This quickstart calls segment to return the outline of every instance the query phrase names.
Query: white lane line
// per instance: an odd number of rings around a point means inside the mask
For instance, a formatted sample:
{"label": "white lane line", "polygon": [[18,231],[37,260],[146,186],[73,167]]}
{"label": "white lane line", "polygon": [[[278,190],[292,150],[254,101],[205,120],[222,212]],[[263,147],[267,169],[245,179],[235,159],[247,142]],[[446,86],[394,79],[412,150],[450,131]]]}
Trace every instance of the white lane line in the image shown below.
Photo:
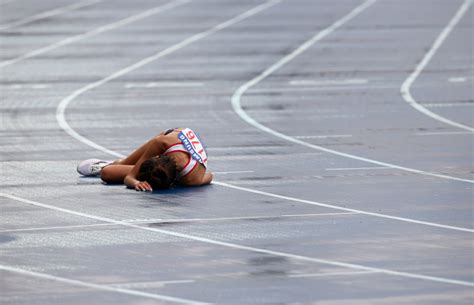
{"label": "white lane line", "polygon": [[100,86],[124,75],[160,58],[161,58],[181,49],[195,42],[205,38],[219,31],[231,26],[279,3],[282,0],[271,0],[256,6],[240,14],[233,18],[219,24],[205,31],[196,34],[186,39],[136,63],[120,70],[98,81],[89,84],[75,91],[60,102],[56,110],[56,118],[61,128],[72,137],[85,144],[114,156],[122,158],[123,156],[96,143],[82,136],[70,127],[65,118],[65,111],[70,102],[82,94],[90,90]]}
{"label": "white lane line", "polygon": [[194,280],[171,280],[167,281],[163,281],[145,282],[127,283],[113,284],[109,284],[109,286],[123,288],[128,288],[126,289],[133,288],[143,289],[154,288],[160,288],[167,285],[174,284],[180,284],[193,283],[196,281]]}
{"label": "white lane line", "polygon": [[243,110],[241,103],[241,99],[245,92],[308,49],[314,44],[321,40],[334,31],[372,5],[377,0],[368,0],[353,10],[348,14],[314,36],[301,45],[292,52],[284,57],[251,80],[239,87],[232,96],[232,105],[234,110],[244,121],[260,130],[290,142],[295,143],[313,149],[344,157],[378,165],[388,167],[417,174],[463,182],[474,183],[474,180],[455,177],[447,175],[429,172],[392,164],[341,152],[305,142],[272,129],[259,123]]}
{"label": "white lane line", "polygon": [[276,87],[254,88],[248,93],[250,94],[272,93],[279,92],[283,93],[290,92],[317,92],[336,91],[340,92],[355,91],[359,90],[366,91],[370,90],[371,92],[375,90],[380,90],[398,88],[398,85],[380,85],[364,86],[360,85],[356,86],[350,86],[348,85],[343,87],[341,86],[327,86],[323,87],[323,86],[317,87],[319,86],[304,86],[282,87]]}
{"label": "white lane line", "polygon": [[429,107],[437,108],[448,107],[457,107],[461,106],[462,107],[466,107],[464,106],[470,107],[474,106],[474,103],[472,102],[455,102],[453,103],[423,103],[422,106]]}
{"label": "white lane line", "polygon": [[0,24],[0,31],[4,31],[4,30],[34,22],[40,20],[48,18],[55,16],[74,10],[82,8],[96,4],[102,2],[102,0],[88,0],[84,1],[69,5],[40,13],[17,21],[12,22],[8,24]]}
{"label": "white lane line", "polygon": [[[241,245],[223,241],[215,240],[203,237],[150,227],[145,227],[108,218],[84,213],[54,206],[0,192],[0,196],[28,204],[73,215],[79,216],[104,222],[107,222],[127,227],[148,231],[160,233],[167,235],[200,242],[221,246],[234,249],[283,257],[296,260],[348,268],[356,270],[378,272],[389,275],[402,277],[456,285],[474,287],[474,283],[470,282],[446,278],[399,271],[388,269],[378,268],[361,265],[342,262],[331,260],[305,256],[288,253]],[[262,193],[264,192],[252,191]],[[279,197],[284,198],[284,196]]]}
{"label": "white lane line", "polygon": [[295,138],[300,139],[318,139],[335,138],[343,138],[352,137],[352,135],[346,135],[343,134],[339,135],[317,135],[299,136],[294,136]]}
{"label": "white lane line", "polygon": [[333,86],[342,85],[340,86],[347,85],[360,85],[367,84],[369,80],[365,79],[349,79],[345,80],[319,80],[321,81],[313,80],[294,80],[289,82],[290,85],[297,86]]}
{"label": "white lane line", "polygon": [[4,270],[9,272],[21,274],[27,276],[34,277],[42,279],[55,281],[72,285],[90,288],[98,290],[108,291],[152,299],[163,301],[167,301],[175,303],[193,305],[199,305],[210,304],[208,303],[200,302],[179,298],[157,294],[150,293],[139,291],[107,285],[97,284],[51,275],[27,270],[9,266],[0,264],[0,270]]}
{"label": "white lane line", "polygon": [[3,87],[2,89],[12,90],[23,89],[46,89],[51,87],[51,85],[47,84],[31,84],[27,85],[17,84],[13,84]]}
{"label": "white lane line", "polygon": [[464,77],[452,77],[448,79],[448,82],[458,83],[459,82],[466,82],[467,79]]}
{"label": "white lane line", "polygon": [[467,228],[447,225],[408,218],[400,217],[379,213],[370,212],[362,210],[347,208],[335,205],[327,204],[319,202],[291,197],[257,190],[244,187],[237,186],[226,183],[216,181],[212,183],[218,185],[234,189],[248,192],[264,196],[276,198],[290,201],[308,204],[323,207],[329,208],[342,211],[350,212],[387,219],[417,224],[428,226],[464,232],[474,233],[474,229]]}
{"label": "white lane line", "polygon": [[182,87],[201,87],[205,84],[198,82],[149,82],[145,83],[126,83],[124,87],[128,89],[135,88],[164,88],[171,87],[169,88]]}
{"label": "white lane line", "polygon": [[402,96],[407,103],[415,109],[424,114],[434,119],[449,125],[463,129],[474,133],[474,128],[448,119],[429,110],[415,100],[410,93],[410,88],[422,71],[427,65],[453,29],[468,10],[472,2],[471,0],[465,0],[455,15],[437,38],[434,43],[421,61],[416,67],[412,74],[405,80],[401,87],[400,91]]}
{"label": "white lane line", "polygon": [[[204,34],[219,30],[258,12],[279,2],[280,1],[270,1],[265,4],[256,7],[235,18],[223,23],[208,31],[196,35],[153,56],[145,59],[133,65],[119,71],[102,80],[88,85],[76,91],[61,101],[57,108],[56,118],[59,124],[64,131],[74,138],[83,143],[107,154],[120,158],[124,158],[125,156],[109,149],[94,142],[81,135],[69,126],[65,118],[65,111],[69,103],[78,96],[87,91],[125,74],[154,60],[159,56],[163,56],[185,46],[200,37],[203,38]],[[214,184],[249,192],[298,202],[305,203],[327,207],[348,212],[352,212],[384,218],[455,230],[473,232],[473,230],[464,228],[445,225],[404,218],[352,209],[305,200],[263,192],[219,182],[214,182]],[[400,167],[390,164],[376,161],[334,151],[321,147],[307,143],[279,133],[258,123],[252,119],[240,108],[240,113],[249,118],[252,125],[256,126],[260,126],[266,131],[296,143],[356,159],[394,168],[406,169],[408,171],[418,173],[426,173],[417,170]],[[323,32],[317,35],[311,40],[304,44],[307,48],[312,44],[314,39],[321,39],[329,33],[329,28],[332,31],[373,4],[377,0],[370,0],[365,2]],[[267,70],[258,78],[262,79],[277,69],[276,67]],[[241,94],[247,89],[243,89],[240,94],[233,96],[233,103],[236,98],[239,105]],[[282,60],[289,62],[288,56]],[[247,84],[240,88],[252,86]],[[293,57],[298,55],[293,51]],[[299,53],[304,50],[300,47],[300,49]],[[250,82],[259,82],[254,80]],[[466,180],[470,182],[474,181]]]}
{"label": "white lane line", "polygon": [[254,171],[247,170],[245,171],[227,171],[215,172],[214,170],[213,174],[221,175],[234,174],[239,174],[254,173]]}
{"label": "white lane line", "polygon": [[[119,220],[123,222],[138,224],[153,224],[158,222],[163,223],[181,223],[204,222],[219,222],[223,221],[246,220],[256,220],[254,219],[262,220],[271,219],[294,218],[301,218],[318,217],[333,216],[354,215],[359,213],[349,212],[333,212],[331,213],[323,213],[301,214],[289,214],[270,216],[271,215],[253,216],[229,217],[211,218],[167,219],[162,218],[152,219],[145,219]],[[42,227],[18,229],[1,230],[0,233],[4,233],[27,232],[31,231],[35,232],[40,231],[59,230],[64,229],[89,228],[109,226],[113,226],[116,224],[106,223],[98,223],[100,224],[78,225],[55,226],[49,227]]]}
{"label": "white lane line", "polygon": [[393,169],[389,167],[350,167],[348,168],[327,168],[324,170],[329,171],[342,171],[359,170],[374,170],[389,169]]}
{"label": "white lane line", "polygon": [[354,272],[341,272],[323,273],[303,274],[296,274],[288,275],[288,277],[293,278],[299,278],[318,277],[339,276],[352,275],[356,275],[371,274],[378,273],[380,272],[372,271],[356,271]]}
{"label": "white lane line", "polygon": [[64,39],[45,47],[38,49],[32,51],[17,57],[4,61],[0,62],[0,68],[1,68],[17,63],[21,61],[44,53],[75,42],[112,30],[117,28],[140,20],[157,14],[176,7],[183,5],[187,3],[192,0],[176,0],[163,5],[158,6],[153,8],[109,24],[102,26],[90,31]]}
{"label": "white lane line", "polygon": [[467,131],[447,131],[445,132],[421,132],[415,133],[415,135],[420,136],[440,135],[472,135],[472,133]]}

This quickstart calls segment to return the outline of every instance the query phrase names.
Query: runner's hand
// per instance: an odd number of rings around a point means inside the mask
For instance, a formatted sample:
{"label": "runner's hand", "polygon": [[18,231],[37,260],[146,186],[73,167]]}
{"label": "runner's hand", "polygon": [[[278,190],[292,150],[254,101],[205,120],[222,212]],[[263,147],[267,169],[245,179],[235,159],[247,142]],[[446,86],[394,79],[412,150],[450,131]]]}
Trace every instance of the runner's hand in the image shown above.
{"label": "runner's hand", "polygon": [[153,190],[149,183],[145,181],[139,181],[139,182],[135,184],[135,190],[138,191],[153,191]]}

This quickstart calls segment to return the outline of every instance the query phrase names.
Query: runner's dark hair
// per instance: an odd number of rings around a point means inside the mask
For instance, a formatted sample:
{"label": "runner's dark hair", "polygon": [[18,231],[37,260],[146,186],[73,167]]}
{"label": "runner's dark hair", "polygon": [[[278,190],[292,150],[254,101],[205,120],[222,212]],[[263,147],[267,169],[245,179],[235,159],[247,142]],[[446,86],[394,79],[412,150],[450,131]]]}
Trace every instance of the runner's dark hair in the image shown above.
{"label": "runner's dark hair", "polygon": [[140,167],[137,177],[138,181],[147,181],[154,190],[159,189],[167,189],[171,188],[175,185],[177,176],[177,172],[176,165],[175,161],[169,156],[161,155],[162,156],[153,157],[149,159],[144,161]]}

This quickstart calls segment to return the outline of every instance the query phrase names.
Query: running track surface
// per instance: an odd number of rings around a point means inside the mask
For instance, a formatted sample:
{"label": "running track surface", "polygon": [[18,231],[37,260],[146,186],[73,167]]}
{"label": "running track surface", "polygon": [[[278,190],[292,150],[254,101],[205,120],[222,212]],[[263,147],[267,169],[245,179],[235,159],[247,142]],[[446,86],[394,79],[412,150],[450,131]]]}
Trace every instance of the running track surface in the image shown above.
{"label": "running track surface", "polygon": [[[0,304],[339,304],[470,304],[474,301],[472,185],[473,69],[473,9],[469,0],[377,0],[305,0],[263,1],[252,0],[138,1],[4,0],[0,1],[0,152],[0,222]],[[105,186],[98,179],[79,177],[74,169],[79,160],[93,157],[112,159],[126,154],[162,130],[176,125],[194,128],[205,141],[216,181],[212,186],[140,194],[121,186]]]}

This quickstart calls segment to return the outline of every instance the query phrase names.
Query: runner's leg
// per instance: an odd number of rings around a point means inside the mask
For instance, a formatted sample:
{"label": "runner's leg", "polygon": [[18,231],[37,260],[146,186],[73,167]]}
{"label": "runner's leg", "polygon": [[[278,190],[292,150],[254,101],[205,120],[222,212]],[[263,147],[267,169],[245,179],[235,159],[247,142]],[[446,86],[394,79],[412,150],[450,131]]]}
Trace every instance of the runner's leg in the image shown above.
{"label": "runner's leg", "polygon": [[152,145],[152,140],[154,139],[151,139],[136,150],[131,154],[124,159],[121,160],[114,164],[121,165],[132,165],[136,164],[136,163],[147,150],[150,145]]}
{"label": "runner's leg", "polygon": [[101,178],[104,182],[109,183],[115,184],[116,183],[123,183],[125,176],[133,169],[133,165],[128,165],[112,164],[103,168],[101,172]]}

